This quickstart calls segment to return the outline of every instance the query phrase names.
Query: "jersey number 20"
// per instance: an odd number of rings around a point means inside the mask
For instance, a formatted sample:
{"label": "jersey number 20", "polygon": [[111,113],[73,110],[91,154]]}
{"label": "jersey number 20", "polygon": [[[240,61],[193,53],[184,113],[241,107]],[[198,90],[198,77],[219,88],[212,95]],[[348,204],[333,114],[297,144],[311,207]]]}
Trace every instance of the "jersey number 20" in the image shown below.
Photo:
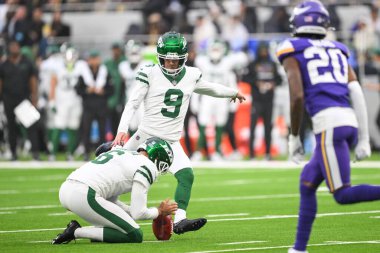
{"label": "jersey number 20", "polygon": [[182,91],[178,89],[169,89],[165,94],[164,101],[165,105],[175,108],[162,108],[161,111],[162,115],[166,117],[172,118],[176,118],[179,114],[180,112],[180,108],[182,104],[183,95],[184,95]]}
{"label": "jersey number 20", "polygon": [[[305,59],[312,59],[307,62],[307,67],[311,83],[313,85],[321,83],[347,83],[348,79],[348,65],[346,56],[339,49],[335,48],[331,48],[327,49],[319,47],[309,47],[304,51],[304,55]],[[320,73],[318,68],[326,68],[326,71]],[[314,59],[315,56],[319,57],[319,59]]]}

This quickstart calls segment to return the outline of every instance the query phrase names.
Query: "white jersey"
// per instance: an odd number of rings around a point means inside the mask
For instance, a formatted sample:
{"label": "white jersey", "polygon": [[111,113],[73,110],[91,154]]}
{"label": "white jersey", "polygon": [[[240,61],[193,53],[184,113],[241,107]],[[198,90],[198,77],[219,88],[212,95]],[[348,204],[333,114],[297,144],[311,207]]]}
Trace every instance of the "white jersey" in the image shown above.
{"label": "white jersey", "polygon": [[59,54],[53,54],[46,59],[41,62],[39,70],[39,74],[40,84],[39,89],[40,91],[48,96],[50,92],[51,80],[52,74],[54,73],[54,69],[62,64],[64,60],[62,56]]}
{"label": "white jersey", "polygon": [[170,142],[174,142],[179,140],[181,136],[185,116],[188,109],[190,98],[193,92],[218,97],[234,97],[238,93],[238,89],[234,89],[215,83],[213,83],[203,80],[201,71],[198,68],[185,66],[181,73],[174,78],[164,75],[158,65],[150,65],[139,70],[136,77],[136,87],[125,108],[119,125],[118,132],[127,132],[129,127],[130,121],[134,113],[140,104],[144,101],[144,116],[139,128],[150,135],[159,137]]}
{"label": "white jersey", "polygon": [[56,105],[69,103],[71,104],[75,103],[79,105],[81,104],[81,100],[80,96],[76,93],[75,86],[77,85],[79,78],[81,74],[81,69],[85,66],[86,62],[79,60],[74,65],[73,69],[68,69],[63,61],[55,67],[54,72],[57,78],[57,83],[55,97]]}
{"label": "white jersey", "polygon": [[100,155],[96,159],[85,164],[70,174],[67,179],[81,182],[92,188],[101,196],[106,199],[108,199],[126,193],[131,192],[132,188],[134,182],[139,182],[147,190],[156,179],[158,175],[158,172],[155,165],[145,156],[133,151],[129,151],[119,148],[117,148]]}

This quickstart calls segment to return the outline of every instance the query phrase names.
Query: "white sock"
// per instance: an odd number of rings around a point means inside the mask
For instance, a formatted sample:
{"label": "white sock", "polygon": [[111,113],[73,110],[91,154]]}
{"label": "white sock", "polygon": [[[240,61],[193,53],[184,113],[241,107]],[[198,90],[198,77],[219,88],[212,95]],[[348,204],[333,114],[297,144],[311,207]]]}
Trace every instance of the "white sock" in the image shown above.
{"label": "white sock", "polygon": [[82,228],[77,228],[74,233],[75,238],[84,238],[91,239],[97,241],[103,241],[103,228],[97,227],[80,227]]}
{"label": "white sock", "polygon": [[184,219],[186,219],[186,211],[182,209],[178,209],[175,214],[174,221],[174,223],[176,223],[183,220]]}

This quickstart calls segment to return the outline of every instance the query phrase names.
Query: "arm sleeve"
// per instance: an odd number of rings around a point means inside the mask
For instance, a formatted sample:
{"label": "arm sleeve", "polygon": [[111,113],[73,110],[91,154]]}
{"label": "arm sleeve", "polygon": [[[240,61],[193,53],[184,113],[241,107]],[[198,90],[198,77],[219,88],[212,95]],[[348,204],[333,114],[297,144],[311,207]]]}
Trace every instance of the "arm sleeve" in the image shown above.
{"label": "arm sleeve", "polygon": [[359,141],[364,140],[369,141],[368,122],[367,110],[364,96],[362,90],[358,81],[352,81],[348,83],[349,92],[352,103],[353,108],[358,121],[359,129],[358,128],[359,137],[358,135]]}
{"label": "arm sleeve", "polygon": [[198,82],[194,92],[200,94],[207,95],[215,97],[227,98],[231,98],[237,95],[238,91],[239,90],[231,88],[220,84],[209,82],[202,79],[201,78]]}
{"label": "arm sleeve", "polygon": [[139,181],[134,180],[132,187],[131,198],[131,202],[130,213],[132,217],[134,220],[153,219],[158,218],[156,217],[160,214],[159,213],[158,209],[154,207],[152,208],[147,208],[147,194],[150,186],[148,182],[144,183],[139,180]]}
{"label": "arm sleeve", "polygon": [[132,118],[137,109],[144,99],[148,91],[148,85],[141,83],[138,82],[136,85],[134,90],[128,102],[125,107],[119,124],[118,131],[119,132],[123,132],[127,133],[128,131],[129,125]]}

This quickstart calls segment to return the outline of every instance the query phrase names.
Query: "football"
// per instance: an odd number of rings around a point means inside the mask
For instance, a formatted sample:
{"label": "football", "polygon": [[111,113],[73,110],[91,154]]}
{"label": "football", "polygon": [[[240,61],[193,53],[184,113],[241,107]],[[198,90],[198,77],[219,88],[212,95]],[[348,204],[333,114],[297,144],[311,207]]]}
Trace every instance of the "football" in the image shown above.
{"label": "football", "polygon": [[162,216],[164,215],[160,215],[155,219],[153,220],[152,225],[153,232],[155,236],[158,240],[169,240],[173,232],[173,223],[172,216],[170,215]]}

